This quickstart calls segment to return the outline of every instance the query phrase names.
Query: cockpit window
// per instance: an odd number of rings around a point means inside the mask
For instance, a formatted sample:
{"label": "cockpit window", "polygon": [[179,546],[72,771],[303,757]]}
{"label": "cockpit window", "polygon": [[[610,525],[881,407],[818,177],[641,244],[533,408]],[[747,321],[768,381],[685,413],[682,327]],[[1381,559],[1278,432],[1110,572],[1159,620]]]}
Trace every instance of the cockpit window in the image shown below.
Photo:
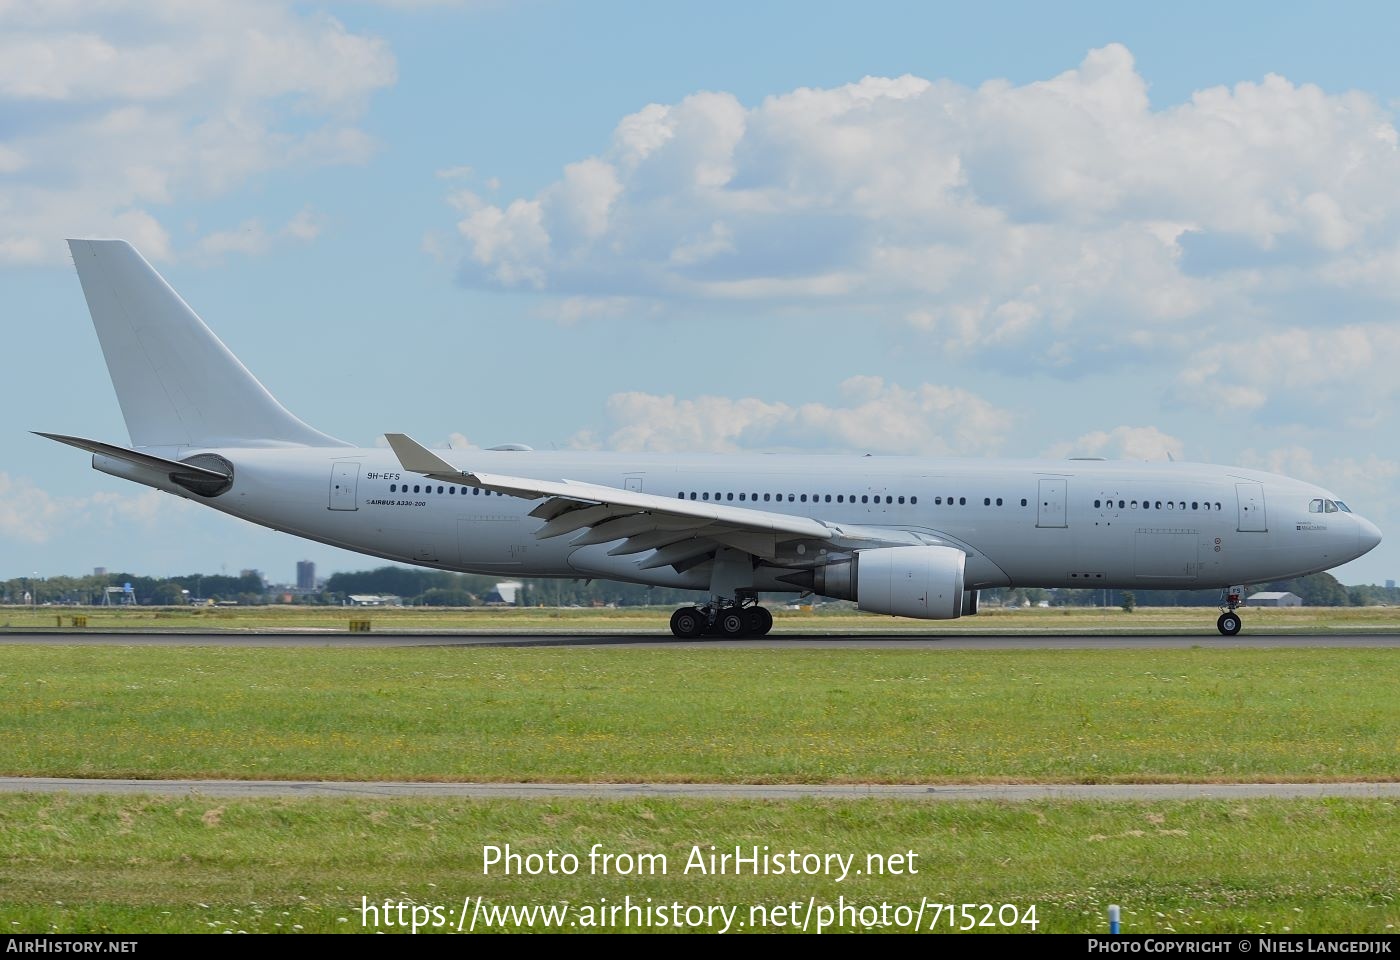
{"label": "cockpit window", "polygon": [[1342,501],[1338,500],[1336,503],[1338,508],[1343,512],[1352,513],[1351,509]]}
{"label": "cockpit window", "polygon": [[1323,499],[1312,499],[1309,504],[1309,512],[1314,513],[1323,513]]}
{"label": "cockpit window", "polygon": [[1331,513],[1338,512],[1337,504],[1331,500],[1324,501],[1325,513]]}

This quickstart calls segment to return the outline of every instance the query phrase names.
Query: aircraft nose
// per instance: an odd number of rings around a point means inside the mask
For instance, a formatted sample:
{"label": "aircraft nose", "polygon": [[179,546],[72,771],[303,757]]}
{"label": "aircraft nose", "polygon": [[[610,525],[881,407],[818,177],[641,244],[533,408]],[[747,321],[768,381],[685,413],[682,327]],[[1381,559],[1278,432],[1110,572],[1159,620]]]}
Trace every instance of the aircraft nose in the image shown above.
{"label": "aircraft nose", "polygon": [[1375,524],[1368,520],[1358,517],[1358,556],[1365,554],[1374,548],[1381,542],[1382,536],[1381,532]]}

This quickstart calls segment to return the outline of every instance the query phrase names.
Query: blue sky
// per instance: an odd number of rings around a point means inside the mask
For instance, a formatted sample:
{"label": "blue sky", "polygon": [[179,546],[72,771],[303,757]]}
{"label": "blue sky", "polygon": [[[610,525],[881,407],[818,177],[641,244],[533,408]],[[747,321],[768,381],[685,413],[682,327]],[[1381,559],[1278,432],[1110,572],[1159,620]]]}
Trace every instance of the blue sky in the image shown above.
{"label": "blue sky", "polygon": [[86,469],[85,457],[24,433],[36,428],[115,440],[126,437],[62,238],[114,234],[131,238],[289,409],[324,431],[366,445],[392,429],[432,442],[667,450],[785,449],[987,456],[1090,455],[1209,460],[1272,469],[1327,485],[1393,535],[1380,549],[1338,573],[1348,583],[1400,577],[1400,450],[1393,371],[1400,365],[1400,171],[1396,132],[1400,77],[1389,48],[1400,18],[1393,5],[630,3],[220,3],[96,1],[0,6],[0,373],[10,439],[0,457],[0,577],[78,572],[98,565],[160,574],[252,567],[289,581],[297,559],[315,559],[323,572],[373,563],[148,494]]}

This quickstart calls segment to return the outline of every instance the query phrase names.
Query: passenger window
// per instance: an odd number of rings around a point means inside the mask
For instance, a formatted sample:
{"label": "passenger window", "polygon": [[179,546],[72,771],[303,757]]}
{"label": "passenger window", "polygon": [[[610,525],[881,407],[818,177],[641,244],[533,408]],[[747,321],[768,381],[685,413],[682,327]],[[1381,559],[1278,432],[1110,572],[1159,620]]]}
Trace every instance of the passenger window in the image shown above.
{"label": "passenger window", "polygon": [[729,501],[733,501],[734,497],[733,493],[731,492],[726,495],[726,499]]}
{"label": "passenger window", "polygon": [[791,493],[787,495],[788,502],[795,502],[795,495]]}
{"label": "passenger window", "polygon": [[1160,501],[1156,501],[1155,504],[1155,509],[1159,509],[1158,510],[1162,509],[1162,502]]}
{"label": "passenger window", "polygon": [[916,505],[918,501],[916,496],[911,496],[910,501],[911,505]]}
{"label": "passenger window", "polygon": [[1137,509],[1138,505],[1138,501],[1132,500],[1130,503],[1132,509]]}
{"label": "passenger window", "polygon": [[899,496],[898,499],[898,503],[900,504],[904,504],[905,502],[905,497],[903,496]]}
{"label": "passenger window", "polygon": [[1029,504],[1026,498],[1021,498],[1020,503],[1021,507],[1025,507]]}
{"label": "passenger window", "polygon": [[996,498],[996,505],[1000,507],[1001,506],[1003,505],[1003,499],[1001,498]]}
{"label": "passenger window", "polygon": [[959,505],[966,505],[966,498],[964,497],[960,497],[959,500]]}
{"label": "passenger window", "polygon": [[824,499],[826,503],[828,503],[832,502],[832,496],[828,494],[827,496],[826,494]]}
{"label": "passenger window", "polygon": [[693,501],[697,499],[697,493],[693,491],[689,493],[689,499]]}
{"label": "passenger window", "polygon": [[739,499],[741,502],[746,500],[746,493],[741,492],[739,495]]}
{"label": "passenger window", "polygon": [[[1125,509],[1125,501],[1120,499],[1118,502],[1118,509]],[[1024,500],[1023,503],[1024,506]]]}
{"label": "passenger window", "polygon": [[395,484],[391,484],[389,489],[390,489],[391,494],[392,493],[397,491],[397,485]]}
{"label": "passenger window", "polygon": [[940,496],[935,496],[935,505],[939,505],[941,506],[943,502],[943,498]]}
{"label": "passenger window", "polygon": [[844,501],[844,495],[837,495],[837,503],[843,503]]}
{"label": "passenger window", "polygon": [[1167,509],[1171,510],[1174,509],[1174,503],[1171,501],[1167,501]]}
{"label": "passenger window", "polygon": [[990,506],[991,502],[990,498],[984,498],[984,506]]}
{"label": "passenger window", "polygon": [[862,495],[861,500],[862,503],[868,503],[868,495]]}
{"label": "passenger window", "polygon": [[437,493],[441,495],[442,494],[444,493],[444,487],[440,485],[437,488]]}
{"label": "passenger window", "polygon": [[702,495],[704,500],[708,501],[710,497],[709,493],[705,491]]}
{"label": "passenger window", "polygon": [[1097,499],[1096,498],[1093,505],[1096,509],[1101,507],[1101,500]]}
{"label": "passenger window", "polygon": [[414,493],[418,493],[420,490],[420,485],[414,485],[413,489]]}
{"label": "passenger window", "polygon": [[1191,510],[1199,510],[1199,503],[1195,501],[1191,501]]}
{"label": "passenger window", "polygon": [[769,502],[770,498],[770,494],[766,493],[763,496],[764,503],[765,502]]}

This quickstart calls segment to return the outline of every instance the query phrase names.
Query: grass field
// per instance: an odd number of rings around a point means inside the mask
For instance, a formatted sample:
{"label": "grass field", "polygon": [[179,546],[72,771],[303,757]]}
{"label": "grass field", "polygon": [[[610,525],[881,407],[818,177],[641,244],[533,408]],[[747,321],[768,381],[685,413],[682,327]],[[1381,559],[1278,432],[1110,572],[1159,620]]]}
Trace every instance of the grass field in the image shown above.
{"label": "grass field", "polygon": [[[569,919],[584,917],[583,907],[624,901],[732,906],[748,929],[750,905],[855,903],[918,906],[919,902],[1036,906],[1037,931],[1105,932],[1108,903],[1124,906],[1124,932],[1393,932],[1400,923],[1397,809],[1387,801],[1283,801],[1155,803],[925,804],[883,801],[757,803],[688,800],[512,802],[276,800],[236,801],[31,795],[0,797],[0,927],[12,931],[363,932],[361,898],[441,905],[448,927],[454,927],[464,897],[484,897],[493,907],[569,904]],[[683,873],[691,846],[766,846],[775,852],[855,854],[861,867],[869,854],[917,853],[916,874],[900,876],[714,876]],[[508,843],[520,853],[573,852],[583,861],[576,876],[483,876],[483,845]],[[590,875],[587,854],[595,842],[606,852],[667,855],[666,875]]]}
{"label": "grass field", "polygon": [[484,781],[966,782],[973,781],[1129,782],[1395,779],[1400,769],[1400,651],[1385,649],[1243,649],[1028,651],[537,648],[200,648],[16,646],[4,648],[0,674],[0,772],[11,775],[465,780]]}
{"label": "grass field", "polygon": [[[0,773],[20,775],[581,781],[880,782],[1052,781],[1057,782],[1395,780],[1400,769],[1400,651],[1382,648],[1241,650],[1206,644],[1179,650],[1036,651],[544,648],[275,648],[16,645],[0,648]],[[1393,932],[1400,925],[1397,803],[1385,800],[967,803],[876,801],[533,800],[235,800],[0,795],[0,928],[12,931],[365,931],[360,899],[442,907],[445,926],[454,929],[464,896],[491,909],[568,905],[567,924],[623,902],[734,908],[733,922],[755,923],[750,907],[886,905],[908,922],[921,902],[1036,906],[1037,931],[1104,931],[1107,904],[1123,904],[1125,931]],[[694,844],[857,855],[917,852],[918,874],[886,877],[700,876],[681,872]],[[510,843],[519,853],[572,852],[585,858],[577,876],[483,876],[482,845]],[[586,855],[595,842],[606,852],[667,855],[666,876],[591,875]],[[538,917],[479,923],[478,929],[543,928]]]}
{"label": "grass field", "polygon": [[[196,631],[313,630],[347,631],[350,618],[370,618],[374,631],[566,633],[652,633],[667,636],[671,607],[600,609],[518,608],[362,608],[277,606],[228,608],[46,608],[0,606],[0,630],[70,629],[73,614],[87,616],[88,630]],[[922,621],[862,614],[846,607],[811,611],[774,610],[776,634],[882,633],[917,634],[1107,632],[1116,634],[1163,633],[1215,636],[1215,611],[1210,608],[1139,608],[1131,613],[1115,608],[985,609],[978,615],[954,621]],[[1400,608],[1311,608],[1287,609],[1248,608],[1244,611],[1245,633],[1400,632]]]}

